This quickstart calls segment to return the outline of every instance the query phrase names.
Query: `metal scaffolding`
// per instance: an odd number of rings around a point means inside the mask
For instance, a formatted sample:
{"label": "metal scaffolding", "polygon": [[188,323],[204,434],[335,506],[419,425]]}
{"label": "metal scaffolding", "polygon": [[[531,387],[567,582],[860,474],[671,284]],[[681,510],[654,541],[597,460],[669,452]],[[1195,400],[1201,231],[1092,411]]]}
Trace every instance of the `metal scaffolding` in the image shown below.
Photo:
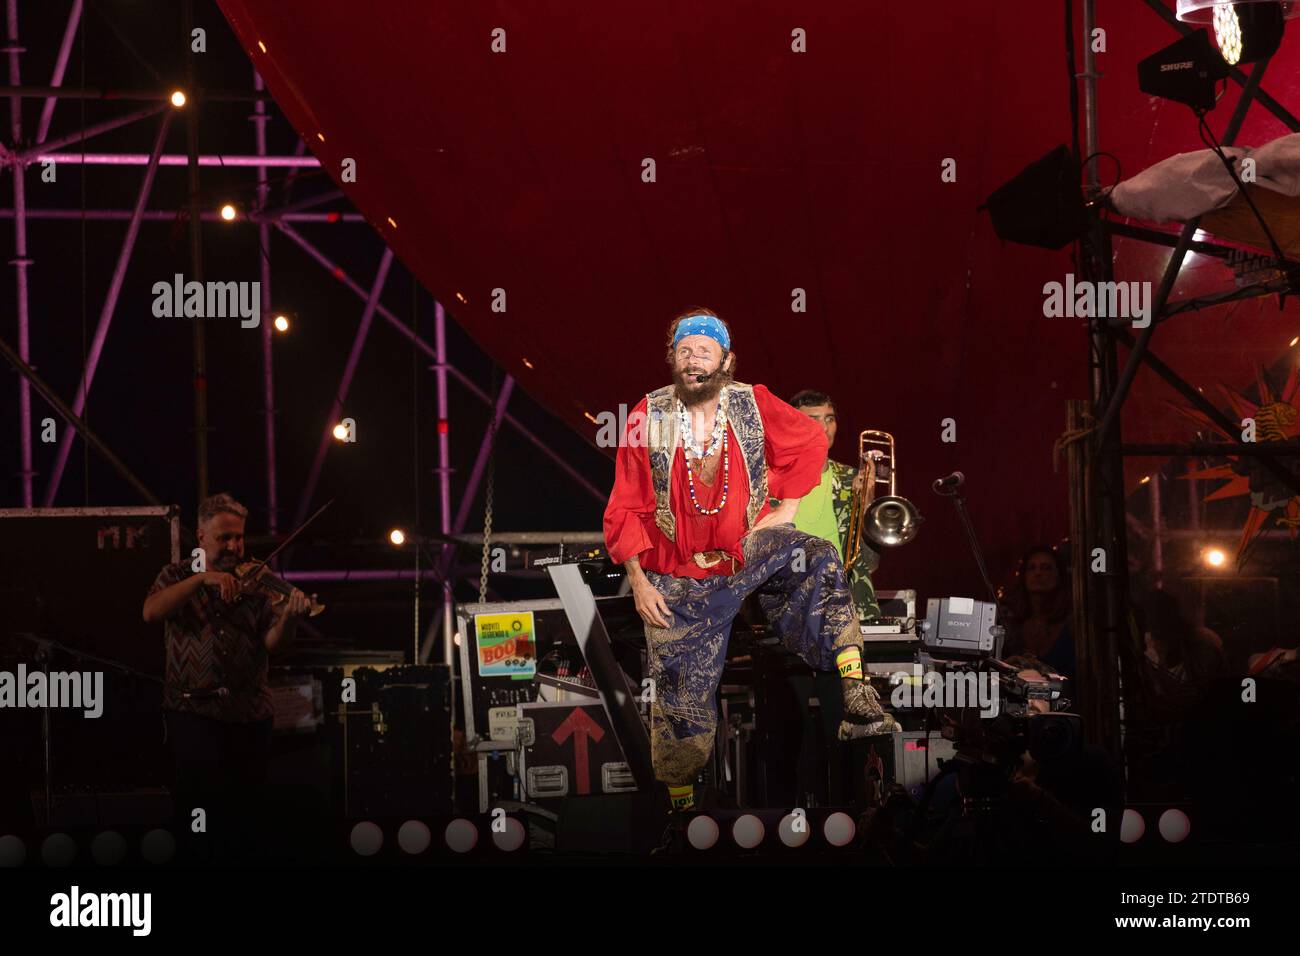
{"label": "metal scaffolding", "polygon": [[[1080,248],[1080,270],[1087,281],[1109,281],[1112,277],[1111,237],[1120,236],[1174,247],[1153,301],[1151,321],[1135,338],[1124,329],[1126,321],[1099,316],[1090,320],[1091,422],[1080,408],[1071,408],[1070,431],[1089,435],[1088,447],[1071,464],[1071,529],[1083,716],[1093,739],[1117,757],[1122,757],[1121,675],[1131,679],[1128,669],[1137,658],[1130,633],[1128,525],[1123,466],[1125,456],[1166,455],[1170,456],[1251,455],[1281,483],[1300,494],[1300,479],[1279,460],[1296,450],[1230,442],[1124,444],[1120,432],[1121,411],[1140,367],[1146,366],[1229,435],[1240,428],[1153,352],[1150,345],[1158,327],[1173,316],[1240,298],[1290,290],[1291,278],[1194,300],[1169,299],[1186,254],[1192,250],[1224,258],[1232,251],[1228,246],[1195,239],[1199,218],[1185,223],[1177,236],[1103,219],[1098,205],[1090,213],[1091,227]],[[1082,72],[1086,147],[1085,188],[1089,199],[1102,194],[1095,159],[1099,156],[1097,70],[1089,39],[1095,20],[1095,0],[1083,0],[1085,68]],[[1234,67],[1229,78],[1243,88],[1222,138],[1224,146],[1234,143],[1252,103],[1259,103],[1293,131],[1300,131],[1300,122],[1260,86],[1269,61],[1258,62],[1248,74]],[[1184,36],[1194,31],[1160,0],[1145,0],[1147,5]],[[1154,561],[1163,564],[1160,545],[1169,532],[1162,531],[1158,514],[1153,519]],[[1087,573],[1096,547],[1106,555],[1106,571],[1094,574]],[[1152,507],[1159,509],[1159,476],[1151,483]],[[1118,349],[1121,344],[1128,348],[1127,361],[1120,367]]]}
{"label": "metal scaffolding", "polygon": [[[300,170],[321,168],[300,139],[291,155],[271,155],[267,148],[268,95],[260,76],[252,72],[252,92],[199,89],[188,39],[193,0],[185,0],[182,13],[187,48],[185,104],[178,107],[170,101],[172,90],[120,90],[64,86],[67,65],[83,21],[84,0],[72,0],[49,86],[22,84],[18,0],[5,0],[9,85],[0,91],[11,103],[10,143],[0,146],[0,165],[13,173],[13,203],[0,216],[13,222],[17,315],[17,347],[0,338],[0,354],[17,370],[22,508],[33,508],[38,498],[32,452],[32,388],[68,424],[59,440],[54,467],[39,497],[44,507],[53,506],[77,435],[87,442],[147,501],[157,504],[157,497],[82,419],[143,223],[189,221],[190,279],[203,281],[202,223],[225,218],[201,208],[200,169],[211,166],[255,172],[255,205],[238,216],[257,227],[262,315],[272,315],[272,233],[289,240],[364,303],[354,340],[337,385],[323,396],[327,423],[296,506],[295,525],[309,512],[332,437],[376,316],[431,361],[436,376],[439,526],[443,536],[462,534],[490,451],[489,437],[499,422],[510,426],[585,491],[603,503],[607,495],[507,410],[515,382],[507,375],[495,399],[447,359],[445,309],[437,303],[433,345],[379,301],[395,256],[386,246],[369,286],[365,288],[294,227],[301,224],[364,224],[366,218],[355,212],[307,211],[345,196],[337,187],[290,202],[289,193]],[[126,226],[75,395],[68,401],[38,376],[33,367],[30,341],[28,221],[125,221]],[[28,208],[25,186],[26,171],[49,163],[141,168],[137,197],[131,209]],[[447,383],[454,381],[492,409],[492,421],[461,497],[453,510]],[[427,577],[441,582],[442,659],[454,661],[452,613],[455,562],[447,538],[433,567],[416,571],[322,569],[297,573],[300,580],[409,580]],[[204,102],[251,102],[254,153],[199,153],[196,131]],[[278,483],[273,331],[269,320],[261,328],[262,415],[268,528],[272,536],[280,534],[281,490]],[[193,319],[194,417],[198,494],[207,495],[206,352],[202,319]],[[61,99],[116,100],[128,107],[121,115],[50,137],[55,110]],[[109,131],[156,123],[153,147],[149,153],[69,151]],[[159,167],[186,166],[188,178],[188,214],[148,208]],[[30,98],[43,101],[35,139],[25,145],[21,104]],[[282,206],[271,207],[268,170],[287,169]],[[186,152],[169,154],[166,149],[178,111],[186,128]],[[413,647],[412,656],[429,659],[436,629],[431,627],[422,650]]]}

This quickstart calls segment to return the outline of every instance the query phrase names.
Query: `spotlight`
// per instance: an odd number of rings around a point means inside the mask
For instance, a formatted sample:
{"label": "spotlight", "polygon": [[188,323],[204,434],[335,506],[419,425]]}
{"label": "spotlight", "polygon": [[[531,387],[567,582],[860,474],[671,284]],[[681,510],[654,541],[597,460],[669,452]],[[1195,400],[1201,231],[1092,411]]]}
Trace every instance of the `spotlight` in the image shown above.
{"label": "spotlight", "polygon": [[1300,343],[1300,335],[1292,339],[1289,344],[1290,347],[1293,347]]}
{"label": "spotlight", "polygon": [[691,846],[698,850],[709,850],[717,843],[720,833],[720,829],[715,819],[702,814],[693,818],[687,826],[687,838]]}
{"label": "spotlight", "polygon": [[765,834],[765,827],[761,819],[753,814],[744,814],[736,819],[732,826],[732,836],[737,845],[744,849],[752,849],[757,846],[763,841]]}
{"label": "spotlight", "polygon": [[1212,24],[1217,45],[1222,58],[1230,65],[1256,62],[1274,54],[1280,45],[1286,20],[1300,14],[1300,9],[1293,3],[1280,3],[1274,0],[1177,0],[1177,18],[1182,21],[1203,24]]}
{"label": "spotlight", "polygon": [[184,92],[180,90],[177,90],[172,92],[170,99],[171,104],[177,108],[183,107],[187,103],[187,98]]}
{"label": "spotlight", "polygon": [[348,433],[346,426],[340,423],[333,428],[333,435],[336,439],[341,441],[346,439]]}
{"label": "spotlight", "polygon": [[1207,548],[1202,554],[1202,559],[1207,566],[1214,568],[1218,568],[1223,567],[1226,563],[1227,558],[1225,552],[1218,548]]}
{"label": "spotlight", "polygon": [[1163,838],[1170,843],[1179,843],[1186,839],[1190,833],[1191,825],[1187,814],[1176,808],[1172,808],[1163,812],[1158,821],[1157,828]]}
{"label": "spotlight", "polygon": [[274,320],[274,326],[278,332],[286,332],[289,328],[289,320],[287,316],[283,314],[278,314]]}
{"label": "spotlight", "polygon": [[393,529],[389,536],[391,543],[396,546],[401,546],[406,540],[404,532],[400,529]]}
{"label": "spotlight", "polygon": [[1188,105],[1196,110],[1211,110],[1216,104],[1216,83],[1228,76],[1229,66],[1223,56],[1216,52],[1206,30],[1202,29],[1188,35],[1140,61],[1138,65],[1139,88],[1145,93]]}
{"label": "spotlight", "polygon": [[363,821],[356,824],[349,833],[349,841],[353,850],[359,855],[365,857],[374,856],[383,847],[384,837],[382,829],[376,824],[370,821]]}
{"label": "spotlight", "polygon": [[220,214],[222,219],[226,221],[232,221],[236,218],[237,212],[234,206],[230,204],[226,204],[221,207]]}
{"label": "spotlight", "polygon": [[1135,843],[1142,838],[1145,831],[1145,821],[1140,812],[1132,808],[1125,808],[1122,819],[1120,839],[1122,843],[1129,844]]}
{"label": "spotlight", "polygon": [[1258,62],[1273,55],[1279,48],[1285,27],[1282,6],[1278,3],[1247,2],[1221,5],[1214,8],[1213,23],[1216,40],[1221,56],[1230,65]]}
{"label": "spotlight", "polygon": [[431,843],[431,832],[424,822],[417,820],[409,820],[402,824],[398,834],[398,843],[402,850],[411,855],[418,855],[424,853]]}
{"label": "spotlight", "polygon": [[444,831],[444,839],[447,846],[454,852],[462,854],[471,851],[478,842],[478,828],[472,821],[464,818],[456,818],[449,822]]}

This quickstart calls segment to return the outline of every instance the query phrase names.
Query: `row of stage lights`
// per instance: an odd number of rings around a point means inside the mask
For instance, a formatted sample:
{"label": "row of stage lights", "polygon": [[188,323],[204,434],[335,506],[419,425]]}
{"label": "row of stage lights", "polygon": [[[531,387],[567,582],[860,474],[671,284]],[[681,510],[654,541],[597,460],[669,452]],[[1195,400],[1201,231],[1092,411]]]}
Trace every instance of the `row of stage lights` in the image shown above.
{"label": "row of stage lights", "polygon": [[[730,840],[721,846],[724,821],[700,812],[686,826],[686,840],[690,847],[701,852],[732,849],[753,850],[763,843],[767,835],[763,819],[752,813],[742,813],[729,823]],[[781,844],[793,850],[807,845],[818,829],[827,846],[838,848],[850,847],[857,835],[857,825],[850,815],[838,810],[827,815],[819,828],[809,818],[788,812],[780,821],[776,831]],[[484,838],[478,823],[464,816],[449,820],[442,833],[442,844],[453,853],[463,856],[475,850]],[[501,853],[512,854],[524,848],[528,832],[517,817],[505,816],[485,824],[492,845]],[[129,841],[117,831],[105,830],[90,840],[90,855],[98,866],[116,866],[125,862],[129,853]],[[74,865],[79,854],[77,841],[66,833],[55,832],[41,842],[40,855],[43,864],[54,869]],[[164,865],[173,861],[177,841],[167,830],[154,829],[142,834],[139,849],[140,859],[154,865]],[[419,856],[431,849],[434,833],[425,821],[411,819],[397,828],[396,845],[406,856]],[[380,825],[369,820],[356,823],[349,832],[349,843],[355,855],[365,858],[377,856],[385,845],[385,832]],[[1175,844],[1185,841],[1191,833],[1190,817],[1180,808],[1167,808],[1158,817],[1155,828],[1166,843]],[[0,868],[20,867],[26,862],[27,848],[23,839],[11,834],[0,836]],[[1120,842],[1132,845],[1144,838],[1147,827],[1143,813],[1130,807],[1123,812]]]}
{"label": "row of stage lights", "polygon": [[[219,214],[222,220],[230,222],[238,218],[238,209],[234,204],[226,203],[219,208]],[[173,107],[179,109],[184,107],[189,100],[184,91],[177,89],[170,94],[169,101]],[[281,333],[287,332],[290,325],[288,316],[281,313],[274,316],[273,325],[276,330]]]}

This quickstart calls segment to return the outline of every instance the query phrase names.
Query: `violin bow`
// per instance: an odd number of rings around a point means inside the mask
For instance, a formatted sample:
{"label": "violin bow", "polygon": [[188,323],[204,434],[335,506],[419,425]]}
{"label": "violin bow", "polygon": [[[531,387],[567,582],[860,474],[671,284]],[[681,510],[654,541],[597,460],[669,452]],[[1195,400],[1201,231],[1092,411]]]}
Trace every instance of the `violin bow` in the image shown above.
{"label": "violin bow", "polygon": [[321,514],[334,503],[335,499],[331,499],[308,518],[296,529],[292,532],[265,558],[255,563],[253,574],[255,574],[268,564],[272,559],[299,535]]}

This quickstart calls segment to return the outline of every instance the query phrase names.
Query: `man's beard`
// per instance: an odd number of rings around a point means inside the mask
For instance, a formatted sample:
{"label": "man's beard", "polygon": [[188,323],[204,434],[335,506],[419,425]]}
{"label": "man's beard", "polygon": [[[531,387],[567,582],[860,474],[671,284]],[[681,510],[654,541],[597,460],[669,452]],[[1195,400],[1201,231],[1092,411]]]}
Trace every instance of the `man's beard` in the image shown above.
{"label": "man's beard", "polygon": [[216,569],[229,572],[239,565],[240,559],[237,554],[227,552],[223,552],[217,556],[214,565]]}
{"label": "man's beard", "polygon": [[695,381],[700,372],[683,372],[675,369],[673,374],[676,397],[688,406],[705,403],[716,399],[724,386],[731,382],[730,373],[724,369],[715,370],[707,381],[700,383]]}

